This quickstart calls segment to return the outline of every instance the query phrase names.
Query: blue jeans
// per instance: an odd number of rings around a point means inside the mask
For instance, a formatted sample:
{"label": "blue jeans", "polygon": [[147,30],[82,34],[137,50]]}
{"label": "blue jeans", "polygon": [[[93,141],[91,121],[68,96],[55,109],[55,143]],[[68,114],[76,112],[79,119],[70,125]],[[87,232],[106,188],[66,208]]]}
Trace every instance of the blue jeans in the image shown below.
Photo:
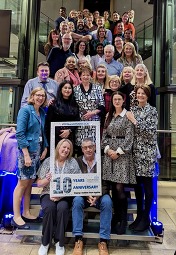
{"label": "blue jeans", "polygon": [[[111,228],[112,210],[112,202],[110,196],[107,194],[105,194],[98,199],[95,207],[98,209],[100,209],[100,228],[99,232],[100,238],[102,238],[108,240],[110,239]],[[85,208],[89,207],[89,203],[87,202],[85,197],[75,197],[73,200],[72,212],[73,230],[73,235],[78,236],[82,236],[83,234],[83,222],[84,208]]]}

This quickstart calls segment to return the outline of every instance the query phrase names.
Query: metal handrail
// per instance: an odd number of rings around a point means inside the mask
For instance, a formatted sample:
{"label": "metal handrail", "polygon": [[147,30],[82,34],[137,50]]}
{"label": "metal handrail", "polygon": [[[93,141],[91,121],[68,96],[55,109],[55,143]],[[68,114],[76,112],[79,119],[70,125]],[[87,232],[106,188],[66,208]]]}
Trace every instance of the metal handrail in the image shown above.
{"label": "metal handrail", "polygon": [[[176,133],[176,130],[157,130],[158,133]],[[9,126],[16,127],[17,125],[18,124],[12,123],[14,124],[6,123],[0,123],[0,126]]]}

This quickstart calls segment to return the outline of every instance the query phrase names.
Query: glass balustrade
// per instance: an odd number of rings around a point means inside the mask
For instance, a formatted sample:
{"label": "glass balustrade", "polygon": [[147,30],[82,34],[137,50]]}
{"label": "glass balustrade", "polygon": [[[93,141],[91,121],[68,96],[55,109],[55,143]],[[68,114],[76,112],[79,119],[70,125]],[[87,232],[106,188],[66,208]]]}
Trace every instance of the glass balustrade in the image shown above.
{"label": "glass balustrade", "polygon": [[144,22],[140,24],[136,27],[136,41],[138,42],[139,48],[139,54],[141,54],[143,58],[144,59],[149,58],[147,57],[151,56],[152,51],[152,47],[153,29],[153,17],[150,18]]}
{"label": "glass balustrade", "polygon": [[43,54],[44,54],[44,50],[43,48],[47,41],[49,32],[50,32],[50,30],[55,28],[54,21],[55,20],[53,20],[43,13],[41,11],[40,17],[39,34],[39,51]]}
{"label": "glass balustrade", "polygon": [[5,58],[0,58],[0,78],[17,78],[18,60],[18,56],[19,42],[21,25],[22,5],[22,0],[1,0],[0,3],[0,9],[5,10],[12,10],[11,21],[11,25],[10,44],[10,52],[9,57]]}

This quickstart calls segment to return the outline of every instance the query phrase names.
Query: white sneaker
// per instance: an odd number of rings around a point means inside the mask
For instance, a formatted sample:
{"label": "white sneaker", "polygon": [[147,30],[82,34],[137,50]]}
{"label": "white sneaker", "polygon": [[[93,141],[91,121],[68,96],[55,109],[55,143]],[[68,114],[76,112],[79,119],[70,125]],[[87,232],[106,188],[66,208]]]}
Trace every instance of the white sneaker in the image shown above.
{"label": "white sneaker", "polygon": [[47,255],[48,254],[49,244],[46,246],[45,246],[41,244],[41,245],[38,251],[38,255]]}
{"label": "white sneaker", "polygon": [[64,245],[63,247],[61,247],[59,246],[59,242],[57,242],[56,245],[56,255],[64,255],[65,251]]}

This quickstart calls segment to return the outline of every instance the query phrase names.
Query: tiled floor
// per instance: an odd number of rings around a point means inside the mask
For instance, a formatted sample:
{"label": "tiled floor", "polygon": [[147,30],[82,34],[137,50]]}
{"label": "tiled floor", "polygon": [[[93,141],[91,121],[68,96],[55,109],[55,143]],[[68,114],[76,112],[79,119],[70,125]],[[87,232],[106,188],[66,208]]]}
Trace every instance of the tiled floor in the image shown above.
{"label": "tiled floor", "polygon": [[[156,243],[151,242],[151,243],[135,241],[125,242],[127,241],[112,241],[109,250],[109,255],[174,255],[176,248],[176,182],[159,182],[158,186],[159,188],[158,195],[159,193],[158,204],[158,220],[164,224],[164,238],[162,244]],[[40,245],[40,237],[26,237],[8,234],[0,234],[0,255],[37,255],[38,249]],[[84,255],[98,255],[97,245],[97,241],[92,239],[87,241],[84,250]],[[66,246],[66,250],[65,255],[71,255],[73,248],[73,239],[68,242]],[[55,254],[54,245],[50,250],[48,254],[53,255]]]}

